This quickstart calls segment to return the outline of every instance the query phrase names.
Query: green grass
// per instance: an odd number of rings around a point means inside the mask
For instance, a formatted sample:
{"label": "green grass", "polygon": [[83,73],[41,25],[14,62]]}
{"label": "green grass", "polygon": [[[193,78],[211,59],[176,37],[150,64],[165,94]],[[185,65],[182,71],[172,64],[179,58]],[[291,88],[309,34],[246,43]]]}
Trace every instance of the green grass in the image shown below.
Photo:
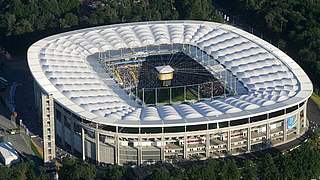
{"label": "green grass", "polygon": [[[161,88],[157,90],[157,103],[170,103],[170,92],[169,88]],[[176,88],[172,88],[172,92],[171,90],[172,96],[172,102],[179,102],[184,101],[184,89],[183,87],[180,87]],[[144,94],[145,99],[144,99],[146,104],[155,104],[155,89],[149,90],[150,89],[145,89]],[[197,100],[198,98],[196,94],[197,94],[197,91],[193,88],[187,88],[186,91],[186,100]],[[139,98],[142,99],[142,91],[139,91]]]}
{"label": "green grass", "polygon": [[314,101],[317,105],[320,110],[320,96],[316,95],[318,94],[313,93],[311,97],[312,101]]}
{"label": "green grass", "polygon": [[37,148],[33,143],[30,138],[30,142],[31,148],[34,153],[38,158],[42,159],[43,158],[41,154],[39,153],[41,152],[38,152]]}

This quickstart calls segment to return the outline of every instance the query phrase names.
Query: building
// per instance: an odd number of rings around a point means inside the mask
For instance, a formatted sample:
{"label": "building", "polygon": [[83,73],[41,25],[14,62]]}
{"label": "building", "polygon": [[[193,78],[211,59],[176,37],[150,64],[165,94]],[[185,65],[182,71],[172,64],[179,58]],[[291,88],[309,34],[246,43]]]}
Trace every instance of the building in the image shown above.
{"label": "building", "polygon": [[17,152],[9,143],[5,142],[1,142],[0,145],[0,161],[3,165],[7,166],[8,165],[14,164],[20,161],[20,160],[19,156]]}
{"label": "building", "polygon": [[[240,29],[228,25],[210,22],[196,21],[157,21],[109,25],[78,30],[55,35],[43,39],[33,44],[28,51],[28,59],[29,67],[34,78],[36,105],[39,110],[54,109],[48,113],[55,123],[55,132],[51,132],[50,138],[55,135],[56,142],[72,153],[81,157],[99,162],[118,164],[140,164],[158,161],[174,161],[182,159],[203,159],[211,157],[220,157],[256,151],[290,142],[305,133],[308,127],[308,121],[306,116],[307,102],[313,90],[311,81],[299,65],[282,51],[265,41]],[[152,72],[147,69],[157,65],[158,55],[165,58],[164,62],[174,69],[172,87],[148,86],[139,82],[147,82],[137,75],[141,72]],[[180,73],[192,72],[193,67],[197,67],[197,72],[187,76],[179,75],[179,69],[172,61],[178,61],[180,56],[180,61],[187,62],[182,66],[188,69]],[[43,96],[52,98],[53,103],[40,103]],[[184,79],[187,83],[181,85],[174,80],[179,77]],[[175,83],[182,89],[175,91]],[[176,60],[170,60],[173,55]],[[146,99],[153,99],[152,103]],[[188,67],[189,62],[194,64]],[[174,95],[179,92],[179,96]]]}

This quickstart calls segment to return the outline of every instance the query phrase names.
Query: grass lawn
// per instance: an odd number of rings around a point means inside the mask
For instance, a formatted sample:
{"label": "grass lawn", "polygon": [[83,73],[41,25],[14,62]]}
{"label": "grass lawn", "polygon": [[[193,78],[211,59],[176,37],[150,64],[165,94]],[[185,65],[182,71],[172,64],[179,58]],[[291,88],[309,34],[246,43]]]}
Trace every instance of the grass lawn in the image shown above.
{"label": "grass lawn", "polygon": [[320,107],[320,96],[319,96],[314,93],[313,93],[311,97],[311,98],[317,105],[319,109]]}

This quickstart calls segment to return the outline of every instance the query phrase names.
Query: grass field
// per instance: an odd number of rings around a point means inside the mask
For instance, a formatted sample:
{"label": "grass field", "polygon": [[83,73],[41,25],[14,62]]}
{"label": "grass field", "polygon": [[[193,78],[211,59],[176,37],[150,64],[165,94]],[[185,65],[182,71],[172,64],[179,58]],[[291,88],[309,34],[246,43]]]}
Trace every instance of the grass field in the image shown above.
{"label": "grass field", "polygon": [[[198,99],[197,95],[197,91],[193,88],[187,88],[185,97],[184,96],[184,88],[178,87],[180,88],[172,88],[171,94],[172,102],[180,102],[185,100],[184,98],[186,98],[186,100],[197,100]],[[165,103],[170,103],[170,92],[169,88],[163,88],[157,90],[157,103],[162,103],[167,104]],[[145,99],[144,99],[146,104],[155,104],[155,89],[151,89],[153,90],[145,90],[144,95]],[[142,99],[142,91],[140,91],[139,94],[139,98]]]}
{"label": "grass field", "polygon": [[320,96],[316,95],[318,94],[313,93],[311,97],[311,98],[317,105],[320,110]]}

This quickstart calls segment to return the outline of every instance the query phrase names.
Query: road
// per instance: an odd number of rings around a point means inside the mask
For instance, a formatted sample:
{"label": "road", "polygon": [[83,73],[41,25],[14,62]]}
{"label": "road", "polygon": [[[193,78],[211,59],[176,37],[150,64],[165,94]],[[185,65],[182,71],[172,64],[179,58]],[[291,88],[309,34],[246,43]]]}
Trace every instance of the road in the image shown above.
{"label": "road", "polygon": [[[16,110],[18,114],[17,119],[22,119],[23,123],[27,126],[32,133],[42,136],[42,130],[41,123],[37,115],[37,111],[34,107],[33,80],[32,76],[29,70],[26,58],[26,51],[25,54],[21,56],[15,56],[9,60],[0,59],[0,61],[4,62],[4,67],[2,72],[0,72],[0,76],[2,76],[10,82],[16,82],[17,84],[21,84],[21,86],[18,86],[16,90],[15,103],[16,101]],[[0,111],[2,115],[4,112]],[[6,117],[8,117],[7,114],[6,112]],[[1,106],[0,109],[3,109]]]}

